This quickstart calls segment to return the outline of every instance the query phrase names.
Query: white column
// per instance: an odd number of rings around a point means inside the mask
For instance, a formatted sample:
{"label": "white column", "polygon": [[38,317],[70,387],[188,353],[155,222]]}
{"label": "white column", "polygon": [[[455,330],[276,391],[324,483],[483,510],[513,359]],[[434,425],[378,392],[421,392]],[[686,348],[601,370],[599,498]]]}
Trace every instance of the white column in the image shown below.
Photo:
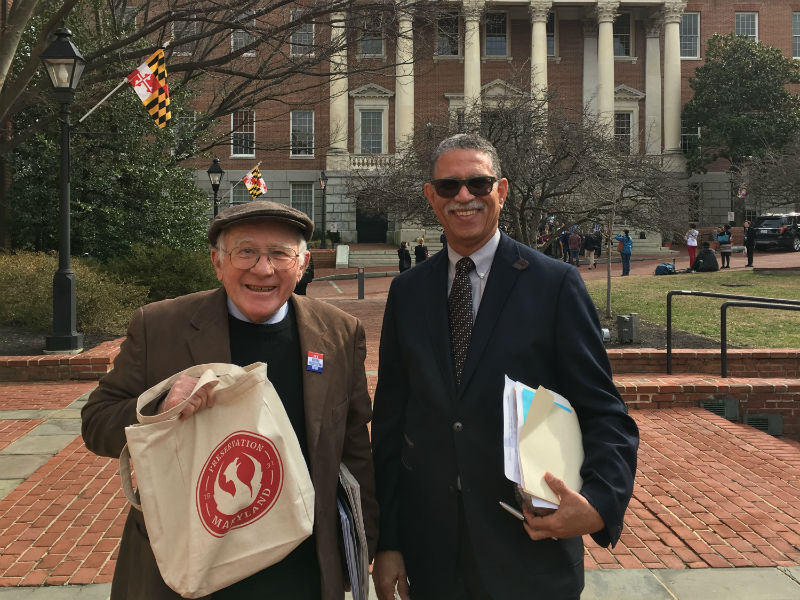
{"label": "white column", "polygon": [[410,141],[413,135],[414,125],[414,79],[413,56],[413,17],[405,11],[399,11],[398,18],[397,59],[395,89],[395,147],[397,152]]}
{"label": "white column", "polygon": [[680,40],[679,26],[686,4],[686,0],[671,0],[664,3],[664,136],[664,153],[680,152],[681,77]]}
{"label": "white column", "polygon": [[596,8],[598,24],[598,74],[597,97],[598,119],[605,127],[609,137],[613,136],[614,110],[614,60],[613,37],[613,21],[620,2],[616,0],[600,0]]}
{"label": "white column", "polygon": [[485,0],[464,0],[463,4],[465,27],[464,50],[464,99],[465,107],[468,111],[479,105],[481,92],[480,51],[480,21],[485,4]]}
{"label": "white column", "polygon": [[348,150],[348,91],[347,60],[345,22],[346,14],[341,12],[332,14],[331,39],[337,50],[331,57],[330,90],[330,147],[329,152],[335,154],[346,154]]}
{"label": "white column", "polygon": [[646,46],[645,85],[646,96],[645,101],[645,149],[647,154],[654,155],[661,154],[662,124],[661,79],[660,36],[661,28],[661,19],[653,18],[647,22]]}
{"label": "white column", "polygon": [[583,68],[583,105],[587,109],[588,113],[596,116],[598,112],[597,107],[598,67],[598,25],[594,14],[591,19],[583,19],[582,24],[584,43]]}
{"label": "white column", "polygon": [[531,92],[533,97],[541,101],[546,97],[548,83],[547,66],[547,38],[546,25],[552,5],[552,0],[530,0],[529,8],[532,25],[531,37],[532,41],[531,48]]}

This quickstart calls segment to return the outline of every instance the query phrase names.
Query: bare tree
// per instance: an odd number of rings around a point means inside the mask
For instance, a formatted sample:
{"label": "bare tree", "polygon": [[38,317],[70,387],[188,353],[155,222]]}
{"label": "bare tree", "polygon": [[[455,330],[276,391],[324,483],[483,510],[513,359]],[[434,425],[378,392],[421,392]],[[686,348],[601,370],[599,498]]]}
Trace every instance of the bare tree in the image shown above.
{"label": "bare tree", "polygon": [[126,0],[17,0],[11,6],[8,26],[0,41],[0,123],[15,122],[9,136],[0,140],[0,154],[5,154],[43,128],[38,108],[50,86],[40,69],[40,56],[55,29],[65,23],[73,32],[73,39],[88,61],[75,102],[76,113],[93,105],[113,83],[119,82],[158,47],[170,42],[167,59],[171,88],[189,88],[201,94],[195,128],[214,132],[206,145],[218,144],[230,131],[212,131],[216,120],[239,109],[271,104],[270,116],[280,112],[280,106],[329,98],[330,77],[372,73],[394,74],[395,60],[371,60],[361,57],[352,43],[365,35],[383,34],[388,41],[397,39],[397,16],[405,10],[424,22],[432,10],[427,2],[380,0],[325,0],[302,2],[285,0],[143,0],[134,3]]}
{"label": "bare tree", "polygon": [[[622,150],[618,142],[608,138],[595,116],[561,107],[555,98],[538,99],[515,91],[483,100],[482,105],[470,107],[455,119],[428,126],[391,165],[377,171],[357,173],[350,179],[350,193],[356,198],[360,208],[384,214],[395,220],[409,220],[424,225],[435,221],[422,192],[423,183],[429,179],[429,157],[440,140],[454,133],[470,131],[481,134],[498,149],[504,176],[509,180],[509,191],[501,216],[502,224],[513,237],[529,246],[545,251],[556,242],[563,231],[574,228],[587,233],[599,227],[604,233],[609,253],[612,230],[619,224],[660,232],[671,240],[677,232],[683,231],[686,219],[687,194],[682,174],[676,174],[664,168],[663,157],[642,155]],[[608,292],[610,297],[610,266]]]}
{"label": "bare tree", "polygon": [[740,188],[746,190],[747,195],[753,198],[760,211],[768,211],[776,209],[789,210],[800,210],[797,191],[800,186],[800,143],[794,142],[779,149],[772,149],[757,157],[751,157],[742,168],[737,182]]}

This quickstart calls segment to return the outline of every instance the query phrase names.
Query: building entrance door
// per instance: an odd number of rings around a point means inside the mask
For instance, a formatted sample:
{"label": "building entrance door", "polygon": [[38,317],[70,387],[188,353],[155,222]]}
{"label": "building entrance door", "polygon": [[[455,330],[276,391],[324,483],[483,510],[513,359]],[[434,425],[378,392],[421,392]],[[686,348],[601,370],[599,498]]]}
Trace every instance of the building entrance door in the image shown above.
{"label": "building entrance door", "polygon": [[361,210],[357,208],[356,215],[356,223],[358,239],[358,243],[386,243],[386,236],[388,228],[388,221],[386,216],[371,212]]}

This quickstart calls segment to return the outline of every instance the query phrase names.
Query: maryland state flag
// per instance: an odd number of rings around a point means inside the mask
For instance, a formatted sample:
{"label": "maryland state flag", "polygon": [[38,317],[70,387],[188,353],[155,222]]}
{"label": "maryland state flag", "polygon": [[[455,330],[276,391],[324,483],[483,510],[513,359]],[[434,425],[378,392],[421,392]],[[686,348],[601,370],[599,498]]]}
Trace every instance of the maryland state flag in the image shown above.
{"label": "maryland state flag", "polygon": [[267,186],[261,176],[258,164],[247,174],[242,178],[252,198],[254,199],[267,192]]}
{"label": "maryland state flag", "polygon": [[160,48],[150,56],[150,58],[127,76],[129,82],[151,116],[159,128],[164,128],[171,117],[169,94],[165,62],[164,49]]}

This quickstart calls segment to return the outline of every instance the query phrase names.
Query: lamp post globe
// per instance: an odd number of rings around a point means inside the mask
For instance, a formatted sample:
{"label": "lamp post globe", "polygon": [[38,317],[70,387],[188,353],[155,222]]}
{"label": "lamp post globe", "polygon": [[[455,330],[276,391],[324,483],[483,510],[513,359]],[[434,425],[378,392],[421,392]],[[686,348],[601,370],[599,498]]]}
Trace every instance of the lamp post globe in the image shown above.
{"label": "lamp post globe", "polygon": [[219,159],[215,157],[212,162],[212,163],[207,172],[213,192],[213,214],[215,218],[218,213],[218,193],[224,172],[219,163]]}
{"label": "lamp post globe", "polygon": [[59,245],[59,267],[53,278],[53,332],[46,337],[45,352],[58,353],[79,353],[83,346],[83,335],[77,332],[76,303],[76,282],[70,259],[71,248],[70,237],[70,105],[86,63],[81,54],[70,40],[71,32],[63,27],[55,31],[56,38],[42,53],[40,57],[54,88],[56,100],[60,103],[59,123],[61,135],[59,181],[60,194]]}

